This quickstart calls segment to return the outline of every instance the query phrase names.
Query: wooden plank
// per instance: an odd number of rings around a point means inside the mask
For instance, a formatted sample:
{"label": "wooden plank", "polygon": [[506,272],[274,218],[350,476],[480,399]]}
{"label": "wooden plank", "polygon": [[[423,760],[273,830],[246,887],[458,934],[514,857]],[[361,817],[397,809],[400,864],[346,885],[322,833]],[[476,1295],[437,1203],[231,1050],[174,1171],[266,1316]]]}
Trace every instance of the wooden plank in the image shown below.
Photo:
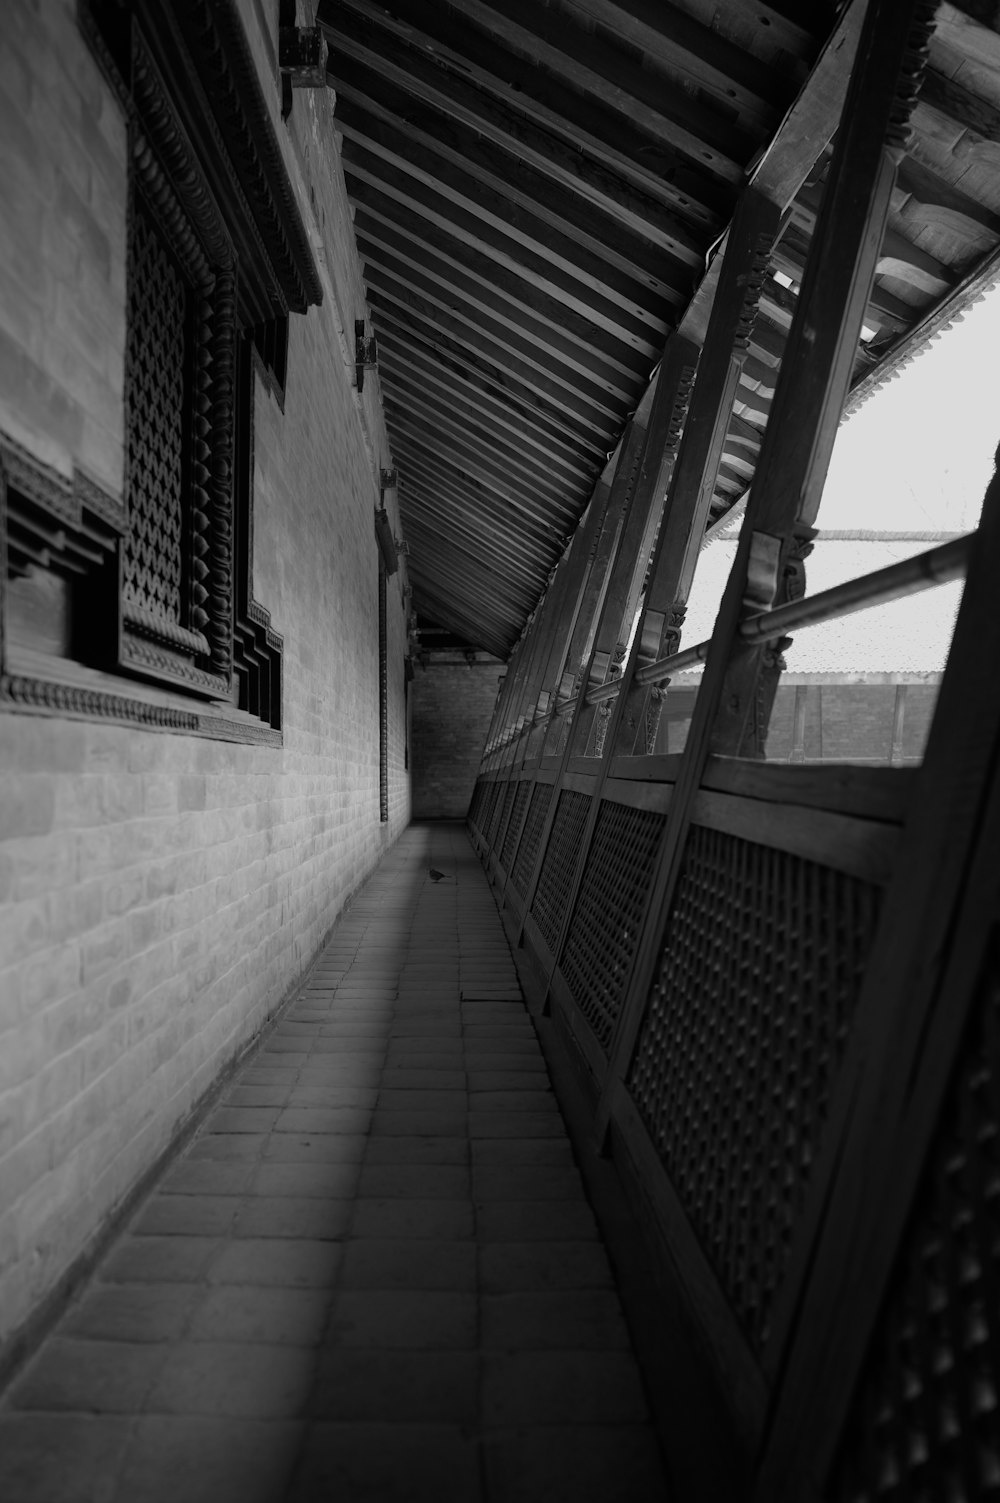
{"label": "wooden plank", "polygon": [[900,111],[895,92],[909,36],[908,13],[876,7],[865,27],[824,199],[822,229],[817,231],[770,423],[730,578],[723,597],[678,776],[673,808],[651,881],[650,910],[660,921],[646,925],[637,948],[632,977],[615,1038],[607,1091],[599,1109],[599,1132],[609,1118],[612,1082],[623,1077],[631,1057],[682,867],[692,812],[710,749],[722,753],[738,750],[757,681],[758,661],[749,662],[735,641],[742,614],[770,603],[762,597],[773,589],[773,581],[750,572],[751,548],[767,557],[769,537],[776,548],[800,514],[809,525],[842,406],[892,184],[892,161],[882,152],[892,116]]}
{"label": "wooden plank", "polygon": [[522,433],[525,446],[544,458],[551,452],[553,464],[582,484],[593,483],[597,469],[604,465],[605,451],[594,443],[582,447],[582,454],[572,449],[566,436],[552,421],[536,414],[506,391],[495,394],[485,388],[478,372],[456,360],[440,356],[429,342],[405,329],[387,330],[379,347],[380,363],[387,363],[394,372],[401,369],[423,382],[453,386],[482,414],[482,420],[514,434]]}
{"label": "wooden plank", "polygon": [[867,0],[852,0],[839,19],[836,29],[809,73],[808,82],[786,115],[773,141],[752,173],[751,184],[783,210],[795,197],[808,174],[837,129],[847,85],[856,56]]}
{"label": "wooden plank", "polygon": [[649,229],[613,219],[520,161],[483,144],[474,133],[449,122],[440,122],[437,132],[420,111],[401,102],[399,116],[356,88],[342,84],[338,87],[337,128],[372,147],[377,143],[421,165],[443,181],[458,185],[470,177],[484,202],[509,204],[545,227],[556,245],[568,240],[588,258],[596,276],[603,265],[623,278],[626,288],[637,278],[655,296],[679,307],[686,299],[698,257],[686,248],[678,256],[675,243],[668,244]]}
{"label": "wooden plank", "polygon": [[762,1433],[767,1403],[767,1384],[758,1361],[748,1343],[717,1276],[702,1249],[686,1213],[623,1081],[615,1079],[610,1084],[613,1123],[612,1152],[616,1158],[624,1151],[635,1165],[636,1172],[670,1253],[690,1309],[718,1374],[720,1392],[730,1409],[737,1431],[748,1453],[755,1453]]}
{"label": "wooden plank", "polygon": [[967,1018],[976,999],[984,956],[995,942],[1000,893],[1000,682],[981,670],[1000,650],[1000,617],[996,610],[996,582],[1000,559],[1000,476],[990,482],[947,666],[912,806],[841,1070],[844,1088],[833,1100],[827,1132],[786,1279],[787,1297],[775,1311],[772,1365],[784,1375],[757,1490],[758,1503],[795,1503],[810,1488],[822,1493],[907,1218]]}
{"label": "wooden plank", "polygon": [[[350,198],[364,201],[359,185],[367,185],[383,197],[394,200],[482,255],[487,255],[507,271],[530,282],[552,299],[565,302],[572,310],[619,339],[634,336],[631,343],[655,360],[656,345],[650,343],[651,334],[666,332],[665,310],[619,293],[580,268],[572,254],[557,257],[544,242],[506,222],[502,215],[476,211],[475,198],[460,202],[457,196],[441,193],[433,176],[407,172],[405,163],[368,153],[359,142],[345,152],[344,164]],[[641,293],[641,282],[637,280],[631,291]]]}
{"label": "wooden plank", "polygon": [[627,806],[652,812],[663,813],[669,808],[673,793],[673,785],[669,783],[648,781],[642,782],[609,776],[604,783],[602,791],[602,800],[613,802]]}
{"label": "wooden plank", "polygon": [[[884,145],[895,125],[897,79],[907,52],[910,18],[903,7],[892,22],[875,10],[865,27],[806,272],[753,487],[753,558],[747,535],[743,568],[752,565],[742,612],[768,606],[792,584],[800,587],[802,568],[791,537],[809,538],[815,521],[833,445],[848,390],[894,184],[897,147],[890,152]],[[719,694],[719,713],[712,735],[712,750],[733,755],[746,745],[760,753],[770,695],[757,688],[765,651],[735,639]],[[764,540],[773,540],[778,551],[764,547]]]}
{"label": "wooden plank", "polygon": [[707,791],[704,787],[696,794],[691,807],[692,825],[702,826],[787,853],[874,884],[885,885],[890,878],[898,845],[898,827],[876,821],[862,820],[825,810]]}
{"label": "wooden plank", "polygon": [[369,304],[375,329],[400,330],[421,340],[442,357],[459,361],[475,369],[492,390],[512,389],[520,401],[566,430],[613,445],[621,415],[610,403],[587,401],[534,371],[529,380],[516,369],[516,360],[476,336],[471,325],[466,326],[409,292],[404,283],[383,278],[369,281]]}
{"label": "wooden plank", "polygon": [[613,758],[610,771],[611,778],[631,782],[648,781],[672,784],[676,782],[681,762],[681,753],[647,756],[622,756]]}
{"label": "wooden plank", "polygon": [[582,1016],[568,984],[557,966],[548,979],[548,1006],[553,1016],[569,1033],[570,1037],[568,1041],[582,1056],[585,1067],[596,1082],[600,1083],[606,1070],[606,1059],[595,1037]]}
{"label": "wooden plank", "polygon": [[770,133],[776,124],[780,105],[790,102],[791,87],[786,77],[675,7],[666,7],[657,0],[630,0],[627,7],[616,0],[574,0],[574,8],[588,15],[680,77],[704,95],[714,95],[717,105],[727,110],[736,109],[763,132]]}
{"label": "wooden plank", "polygon": [[[373,251],[387,254],[394,261],[457,292],[476,309],[553,350],[571,363],[588,362],[591,375],[595,364],[594,329],[588,329],[586,339],[573,327],[568,327],[563,319],[557,322],[497,285],[496,280],[471,271],[468,258],[440,253],[396,226],[386,223],[358,208],[355,213],[355,229],[361,257]],[[648,364],[627,342],[604,341],[607,347],[600,350],[600,367],[603,380],[614,380],[619,388],[630,393],[648,377]]]}
{"label": "wooden plank", "polygon": [[612,363],[634,373],[648,370],[654,362],[647,349],[648,340],[620,329],[611,331],[552,295],[516,265],[512,269],[502,265],[490,251],[455,233],[446,221],[443,226],[410,210],[403,202],[381,195],[376,187],[350,180],[355,223],[368,232],[375,226],[382,235],[388,233],[400,239],[418,259],[432,265],[458,268],[468,282],[482,289],[492,289],[505,306],[524,311],[527,320],[538,320],[543,327],[550,328]]}
{"label": "wooden plank", "polygon": [[[401,113],[412,111],[414,99],[447,120],[453,120],[503,152],[509,161],[521,160],[554,185],[603,216],[614,218],[622,226],[690,266],[700,261],[697,239],[685,222],[658,201],[594,169],[591,164],[547,131],[541,131],[452,72],[445,87],[440,65],[426,61],[410,47],[393,47],[383,38],[376,50],[344,34],[343,12],[339,13],[337,30],[329,32],[334,55],[327,70],[338,97],[338,116],[342,98],[359,94],[362,83],[369,101],[394,97],[386,85],[396,85],[395,93],[410,103]],[[352,59],[363,67],[350,69],[350,83],[345,83],[346,70],[338,63],[339,54]],[[380,80],[376,91],[367,73]]]}
{"label": "wooden plank", "polygon": [[580,95],[521,56],[499,50],[453,11],[446,11],[434,0],[397,0],[392,16],[373,0],[340,0],[340,8],[348,9],[403,38],[410,47],[427,55],[439,69],[511,108],[513,112],[606,171],[677,212],[682,219],[711,230],[723,227],[728,195],[717,184],[687,169],[681,159],[659,152],[655,166],[649,163],[648,139],[628,122],[611,117],[602,121],[600,134],[590,129],[587,106]]}
{"label": "wooden plank", "polygon": [[524,330],[497,310],[488,310],[447,279],[427,268],[412,266],[359,235],[358,246],[369,288],[389,290],[397,299],[402,288],[419,308],[439,318],[442,326],[478,351],[495,349],[500,352],[497,362],[524,378],[525,384],[540,383],[542,388],[594,403],[599,411],[618,412],[633,399],[641,383],[633,376],[629,382],[614,378],[603,366],[596,367],[591,353],[589,364],[579,353],[557,348],[543,330]]}
{"label": "wooden plank", "polygon": [[745,799],[764,799],[776,804],[796,804],[809,809],[820,809],[900,825],[910,809],[918,779],[918,770],[911,768],[869,768],[847,765],[823,766],[793,766],[712,755],[707,761],[702,784],[704,788],[737,795]]}
{"label": "wooden plank", "polygon": [[537,66],[577,91],[637,124],[652,140],[676,152],[703,172],[731,184],[738,183],[755,147],[754,138],[729,126],[708,108],[700,106],[682,90],[666,91],[660,88],[654,75],[584,32],[574,32],[570,44],[565,17],[545,10],[527,0],[463,0],[463,13],[482,30],[512,50],[531,57]]}

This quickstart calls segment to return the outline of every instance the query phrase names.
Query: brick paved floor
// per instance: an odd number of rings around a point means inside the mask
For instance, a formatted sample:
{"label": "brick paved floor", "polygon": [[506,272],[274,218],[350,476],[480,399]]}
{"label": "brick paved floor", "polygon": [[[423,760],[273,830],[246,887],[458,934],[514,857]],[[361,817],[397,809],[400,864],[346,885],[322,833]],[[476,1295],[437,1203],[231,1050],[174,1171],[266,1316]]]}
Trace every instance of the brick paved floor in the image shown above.
{"label": "brick paved floor", "polygon": [[[9,1390],[0,1412],[0,1498],[5,1503],[545,1503],[659,1503],[666,1494],[645,1400],[606,1256],[579,1178],[486,877],[460,827],[413,826],[344,916],[293,1006],[241,1070],[181,1158],[172,1165],[54,1332]],[[431,863],[456,879],[431,882]]]}

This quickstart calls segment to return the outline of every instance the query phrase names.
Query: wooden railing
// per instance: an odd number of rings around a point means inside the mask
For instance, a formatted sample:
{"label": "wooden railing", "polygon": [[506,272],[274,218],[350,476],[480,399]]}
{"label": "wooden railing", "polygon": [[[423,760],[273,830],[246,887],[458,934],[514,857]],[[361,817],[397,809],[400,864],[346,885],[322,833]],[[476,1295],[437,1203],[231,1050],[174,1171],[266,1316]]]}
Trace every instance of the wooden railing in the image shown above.
{"label": "wooden railing", "polygon": [[[930,1497],[956,1456],[951,1497],[991,1496],[1000,1475],[1000,1309],[989,1292],[999,1278],[1000,952],[993,937],[1000,904],[1000,686],[993,668],[1000,650],[1000,480],[991,482],[980,532],[814,597],[799,591],[829,448],[844,402],[864,305],[855,288],[871,275],[892,188],[891,156],[870,153],[870,137],[898,115],[894,71],[909,45],[899,6],[874,7],[813,245],[820,270],[802,288],[737,554],[711,642],[677,648],[692,545],[675,527],[705,525],[694,503],[718,454],[704,434],[729,416],[744,306],[731,291],[759,260],[764,208],[745,199],[733,229],[691,402],[698,432],[675,453],[679,391],[689,400],[691,346],[682,328],[587,520],[506,676],[469,815],[470,828],[543,1002],[588,1092],[594,1134],[636,1181],[718,1367],[719,1384],[746,1455],[746,1497],[764,1503],[874,1496],[895,1467],[900,1500]],[[922,768],[768,765],[763,740],[781,663],[761,645],[818,622],[960,576],[969,578]],[[665,680],[697,661],[705,665],[683,754],[655,751]],[[916,1383],[938,1428],[929,1440],[906,1393]],[[667,502],[651,559],[652,509],[667,472]],[[645,581],[645,602],[630,655],[624,652]],[[922,1454],[940,1465],[923,1492]]]}

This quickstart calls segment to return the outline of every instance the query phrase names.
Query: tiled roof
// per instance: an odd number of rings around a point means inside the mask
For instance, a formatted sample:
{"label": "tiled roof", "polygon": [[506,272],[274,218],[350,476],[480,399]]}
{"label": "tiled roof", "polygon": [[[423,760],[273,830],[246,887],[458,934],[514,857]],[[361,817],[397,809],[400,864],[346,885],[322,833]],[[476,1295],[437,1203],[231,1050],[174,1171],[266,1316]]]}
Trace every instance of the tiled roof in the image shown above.
{"label": "tiled roof", "polygon": [[[784,653],[789,674],[892,674],[939,673],[944,666],[964,585],[959,580],[793,633],[793,645]],[[833,531],[819,534],[806,565],[807,593],[811,595],[925,551],[954,534]],[[736,552],[737,536],[728,533],[711,540],[700,554],[683,634],[682,647],[710,638],[721,597]]]}

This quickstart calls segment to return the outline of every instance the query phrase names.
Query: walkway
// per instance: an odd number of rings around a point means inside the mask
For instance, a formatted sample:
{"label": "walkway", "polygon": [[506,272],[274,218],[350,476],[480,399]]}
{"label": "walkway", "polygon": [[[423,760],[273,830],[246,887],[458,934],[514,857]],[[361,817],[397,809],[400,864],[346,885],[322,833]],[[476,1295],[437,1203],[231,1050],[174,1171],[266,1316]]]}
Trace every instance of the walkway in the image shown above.
{"label": "walkway", "polygon": [[[663,1503],[665,1491],[641,1385],[602,1243],[581,1185],[488,883],[461,828],[415,825],[405,834],[339,924],[297,1000],[249,1060],[7,1396],[0,1413],[0,1498],[6,1503],[490,1503]],[[432,882],[432,864],[450,877]]]}

